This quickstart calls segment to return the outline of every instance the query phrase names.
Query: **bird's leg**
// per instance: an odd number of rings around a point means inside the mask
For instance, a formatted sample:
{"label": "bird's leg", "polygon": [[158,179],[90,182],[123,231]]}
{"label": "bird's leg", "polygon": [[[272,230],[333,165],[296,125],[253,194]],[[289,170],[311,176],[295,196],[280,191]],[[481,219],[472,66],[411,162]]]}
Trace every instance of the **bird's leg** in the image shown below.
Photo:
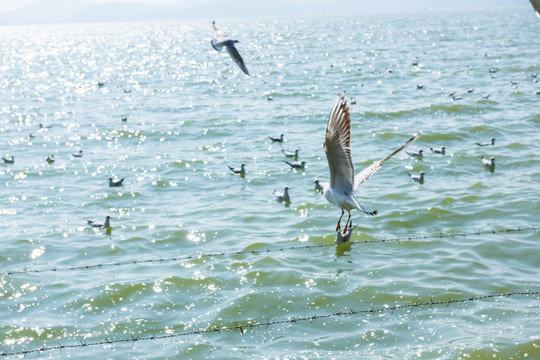
{"label": "bird's leg", "polygon": [[341,229],[340,222],[344,214],[344,210],[342,208],[342,213],[337,223],[336,231],[339,231]]}
{"label": "bird's leg", "polygon": [[349,210],[348,212],[349,216],[348,217],[345,228],[343,234],[345,235],[347,232],[347,228],[348,230],[349,223],[351,219],[351,214]]}

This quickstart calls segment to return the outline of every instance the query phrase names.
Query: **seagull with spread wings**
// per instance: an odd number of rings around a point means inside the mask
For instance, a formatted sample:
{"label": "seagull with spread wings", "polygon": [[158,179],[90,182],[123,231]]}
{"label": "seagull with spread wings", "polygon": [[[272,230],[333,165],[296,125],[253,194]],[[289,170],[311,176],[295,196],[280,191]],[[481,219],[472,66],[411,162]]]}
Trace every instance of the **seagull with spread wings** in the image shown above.
{"label": "seagull with spread wings", "polygon": [[231,57],[239,67],[246,75],[250,76],[249,72],[241,56],[235,46],[236,43],[239,43],[239,41],[230,39],[226,32],[221,29],[216,25],[215,21],[213,21],[213,27],[216,33],[217,39],[212,39],[211,42],[212,45],[215,50],[220,51],[225,47],[227,51]]}
{"label": "seagull with spread wings", "polygon": [[351,218],[351,210],[358,209],[369,215],[376,215],[378,211],[368,209],[358,202],[353,196],[356,188],[371,177],[377,170],[381,168],[383,163],[414,142],[421,134],[415,135],[411,138],[402,146],[398,149],[382,159],[375,162],[363,170],[355,176],[352,159],[350,142],[351,130],[351,123],[348,103],[344,96],[340,94],[330,114],[327,126],[325,140],[323,146],[328,161],[330,173],[330,182],[322,184],[323,188],[322,192],[327,201],[341,209],[342,213],[337,223],[336,231],[341,230],[341,222],[345,209],[349,215],[343,234],[347,234],[347,227]]}

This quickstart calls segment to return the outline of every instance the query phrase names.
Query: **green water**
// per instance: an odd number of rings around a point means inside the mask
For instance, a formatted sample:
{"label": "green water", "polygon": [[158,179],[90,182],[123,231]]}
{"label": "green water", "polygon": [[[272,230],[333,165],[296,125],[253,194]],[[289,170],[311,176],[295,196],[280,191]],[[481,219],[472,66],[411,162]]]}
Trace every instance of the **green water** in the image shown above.
{"label": "green water", "polygon": [[[538,235],[535,231],[497,232],[504,229],[539,226],[540,147],[540,85],[532,75],[540,71],[540,22],[529,8],[461,12],[319,18],[224,20],[219,24],[241,42],[237,46],[253,77],[244,76],[225,52],[218,53],[210,46],[211,21],[25,26],[0,27],[0,153],[15,156],[15,164],[0,164],[0,265],[0,354],[47,349],[28,358],[125,359],[207,358],[350,359],[540,359],[539,295],[516,295],[441,305],[412,307],[370,313],[365,310],[513,292],[540,291]],[[341,213],[312,188],[314,179],[328,180],[328,167],[322,146],[327,118],[338,93],[345,91],[351,101],[353,159],[357,171],[388,154],[419,130],[424,134],[411,148],[425,150],[421,160],[402,153],[389,161],[355,193],[360,202],[380,213],[373,218],[353,211],[353,245],[334,247],[336,221]],[[307,166],[304,171],[290,170],[280,149],[297,150]],[[186,335],[194,330],[278,321],[272,325]],[[290,186],[291,205],[275,202],[272,192]],[[110,214],[111,231],[88,228],[85,219],[101,222]],[[497,158],[493,173],[481,166],[481,155]],[[236,167],[245,162],[247,173],[244,178],[231,174],[227,165]],[[426,172],[425,184],[412,183],[406,173]],[[108,188],[108,176],[126,177],[123,187]],[[431,154],[427,147],[446,146],[446,155]],[[286,135],[284,144],[272,143],[266,136]],[[486,142],[495,137],[495,146],[477,147],[475,142]],[[415,236],[411,241],[368,241]],[[437,237],[432,235],[466,232],[469,236]],[[354,309],[358,314],[324,316]],[[56,160],[52,165],[44,160],[52,153]],[[315,315],[314,321],[293,321]],[[82,158],[71,156],[82,148]],[[38,123],[54,126],[39,130]]]}

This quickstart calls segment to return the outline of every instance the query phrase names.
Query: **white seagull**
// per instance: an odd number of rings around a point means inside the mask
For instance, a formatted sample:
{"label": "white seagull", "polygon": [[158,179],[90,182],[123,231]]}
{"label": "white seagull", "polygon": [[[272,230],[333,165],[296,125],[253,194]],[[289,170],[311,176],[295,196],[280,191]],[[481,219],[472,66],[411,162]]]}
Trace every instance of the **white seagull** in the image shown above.
{"label": "white seagull", "polygon": [[377,214],[377,210],[370,210],[366,208],[353,197],[354,192],[356,188],[371,177],[377,170],[381,168],[383,163],[395,155],[416,140],[421,134],[416,135],[411,138],[401,147],[389,155],[367,167],[355,176],[351,153],[350,140],[350,130],[351,126],[349,108],[345,97],[340,94],[329,116],[323,148],[326,154],[329,166],[330,178],[330,182],[321,184],[324,186],[322,192],[328,202],[340,208],[343,211],[337,223],[336,232],[341,228],[340,222],[346,209],[349,215],[345,228],[344,233],[347,233],[347,227],[351,217],[351,209],[358,209],[369,215],[373,215]]}
{"label": "white seagull", "polygon": [[245,174],[245,165],[243,162],[240,169],[234,168],[230,166],[228,166],[231,171],[235,174],[237,174],[244,178]]}
{"label": "white seagull", "polygon": [[444,155],[445,153],[445,148],[446,150],[445,146],[443,146],[440,148],[439,149],[431,147],[428,146],[428,147],[432,152],[436,154],[440,154]]}
{"label": "white seagull", "polygon": [[13,164],[14,162],[14,156],[9,156],[5,157],[2,157],[2,158],[5,164],[6,163]]}
{"label": "white seagull", "polygon": [[493,136],[490,140],[490,142],[486,143],[476,143],[476,145],[481,146],[491,146],[495,145],[495,139]]}
{"label": "white seagull", "polygon": [[89,225],[94,228],[110,228],[110,216],[106,216],[104,224],[99,223],[95,223],[95,222],[90,220],[86,220],[88,224]]}
{"label": "white seagull", "polygon": [[275,195],[277,201],[290,202],[290,197],[288,192],[289,188],[290,187],[285,187],[283,193],[280,193],[275,190],[274,191],[274,197]]}
{"label": "white seagull", "polygon": [[415,152],[416,151],[411,151],[407,150],[406,152],[409,156],[414,157],[423,157],[423,151],[424,150],[420,149]]}
{"label": "white seagull", "polygon": [[407,173],[411,179],[412,181],[419,182],[421,184],[425,183],[424,182],[424,175],[425,175],[424,171],[421,171],[418,175]]}
{"label": "white seagull", "polygon": [[213,27],[216,33],[217,40],[213,39],[211,41],[213,48],[218,51],[221,51],[224,46],[231,57],[236,63],[239,67],[246,75],[250,76],[249,72],[241,56],[234,45],[240,41],[230,39],[226,32],[216,26],[215,21],[213,21]]}
{"label": "white seagull", "polygon": [[267,135],[268,138],[272,140],[272,142],[276,142],[283,143],[284,139],[284,135],[282,134],[281,133],[280,137],[273,137],[269,135]]}
{"label": "white seagull", "polygon": [[283,151],[283,147],[281,150],[286,157],[291,158],[298,159],[298,155],[299,151],[297,148],[294,152],[288,152],[284,150]]}
{"label": "white seagull", "polygon": [[493,171],[495,167],[495,159],[492,155],[488,161],[483,155],[481,159],[482,161],[482,165],[487,168]]}
{"label": "white seagull", "polygon": [[283,161],[286,163],[292,168],[299,170],[304,170],[306,162],[305,161],[299,162],[292,162],[292,163],[288,161]]}
{"label": "white seagull", "polygon": [[123,181],[125,180],[125,177],[115,181],[112,177],[110,177],[108,178],[109,182],[109,187],[118,187],[123,185]]}

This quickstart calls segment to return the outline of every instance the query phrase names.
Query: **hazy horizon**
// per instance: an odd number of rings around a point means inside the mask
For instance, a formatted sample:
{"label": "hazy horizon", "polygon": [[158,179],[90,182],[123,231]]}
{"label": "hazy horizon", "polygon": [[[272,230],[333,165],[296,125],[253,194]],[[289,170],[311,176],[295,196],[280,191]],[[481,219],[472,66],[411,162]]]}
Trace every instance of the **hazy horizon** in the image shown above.
{"label": "hazy horizon", "polygon": [[287,16],[337,15],[375,13],[405,13],[423,11],[437,11],[482,8],[513,7],[530,6],[529,0],[458,0],[450,2],[442,1],[416,0],[406,3],[396,0],[389,0],[375,3],[365,0],[319,0],[315,1],[297,0],[271,0],[263,2],[255,2],[248,0],[207,0],[203,1],[187,0],[34,0],[21,0],[17,2],[0,0],[0,23],[5,25],[18,24],[123,21],[165,20],[203,18],[232,18],[274,16],[278,17]]}

